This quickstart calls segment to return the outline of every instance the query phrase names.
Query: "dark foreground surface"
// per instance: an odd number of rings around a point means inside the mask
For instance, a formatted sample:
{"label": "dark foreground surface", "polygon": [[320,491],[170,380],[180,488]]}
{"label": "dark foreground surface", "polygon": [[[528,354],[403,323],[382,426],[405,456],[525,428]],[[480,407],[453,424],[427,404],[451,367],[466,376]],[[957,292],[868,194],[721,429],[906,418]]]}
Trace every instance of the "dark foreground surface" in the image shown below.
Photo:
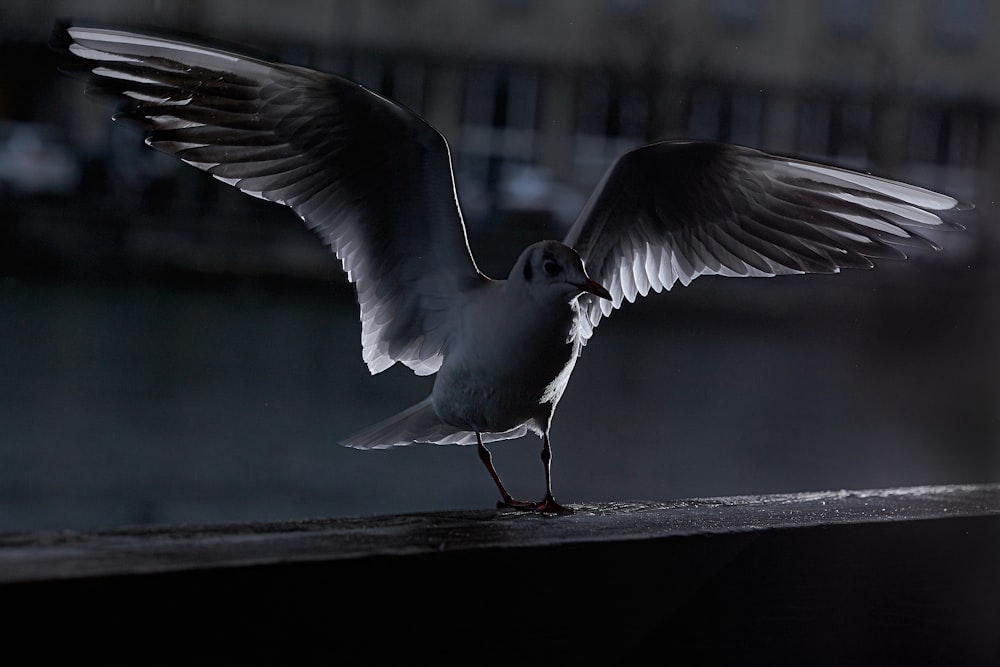
{"label": "dark foreground surface", "polygon": [[578,504],[572,517],[549,517],[505,511],[470,511],[258,524],[126,528],[93,533],[61,531],[0,534],[0,597],[6,612],[7,650],[15,655],[22,643],[39,663],[51,657],[137,664],[357,663],[392,659],[397,662],[648,664],[1000,664],[1000,484],[702,499],[663,503]]}

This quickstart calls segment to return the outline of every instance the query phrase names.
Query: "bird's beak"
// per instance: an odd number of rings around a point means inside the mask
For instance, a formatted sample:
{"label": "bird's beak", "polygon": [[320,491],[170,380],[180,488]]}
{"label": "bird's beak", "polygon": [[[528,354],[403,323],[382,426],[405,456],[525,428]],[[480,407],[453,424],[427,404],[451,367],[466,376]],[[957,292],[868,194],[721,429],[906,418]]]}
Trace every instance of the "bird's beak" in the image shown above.
{"label": "bird's beak", "polygon": [[593,294],[603,299],[612,300],[612,296],[607,289],[592,279],[588,279],[585,283],[578,286],[584,291]]}

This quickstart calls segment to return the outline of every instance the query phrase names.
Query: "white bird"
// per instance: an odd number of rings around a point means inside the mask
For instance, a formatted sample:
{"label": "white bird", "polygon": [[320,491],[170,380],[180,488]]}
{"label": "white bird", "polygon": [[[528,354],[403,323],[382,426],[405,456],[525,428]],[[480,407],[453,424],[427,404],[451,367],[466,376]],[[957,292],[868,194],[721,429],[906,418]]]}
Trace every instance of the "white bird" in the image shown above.
{"label": "white bird", "polygon": [[[505,280],[491,280],[478,269],[468,244],[445,137],[410,110],[345,78],[151,34],[79,25],[56,27],[53,43],[87,62],[91,91],[117,95],[123,104],[113,118],[136,121],[148,131],[146,144],[175,156],[248,194],[288,206],[333,249],[356,288],[361,316],[362,357],[373,375],[400,361],[419,375],[437,374],[430,397],[379,424],[345,439],[343,444],[365,450],[418,443],[473,444],[502,496],[499,505],[555,513],[569,512],[551,494],[549,424],[581,351],[601,319],[626,302],[705,275],[750,276],[838,272],[840,268],[873,267],[871,259],[906,258],[901,246],[939,247],[920,233],[928,229],[962,229],[938,213],[964,207],[955,198],[899,182],[727,144],[695,141],[666,141],[628,151],[612,165],[564,240],[537,242],[523,251]],[[541,437],[546,490],[541,502],[518,502],[506,491],[483,443],[520,437],[530,429]]]}

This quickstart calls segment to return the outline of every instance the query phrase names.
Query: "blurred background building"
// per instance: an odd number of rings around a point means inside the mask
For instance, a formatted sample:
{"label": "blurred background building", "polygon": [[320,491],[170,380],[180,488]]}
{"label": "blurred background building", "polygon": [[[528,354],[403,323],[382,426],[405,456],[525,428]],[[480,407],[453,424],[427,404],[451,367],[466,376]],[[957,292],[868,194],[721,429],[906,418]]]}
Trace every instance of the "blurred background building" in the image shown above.
{"label": "blurred background building", "polygon": [[[376,485],[391,459],[328,459],[336,438],[408,404],[394,389],[383,406],[362,371],[348,288],[335,259],[285,209],[251,199],[143,146],[138,133],[109,122],[110,109],[82,96],[82,83],[55,73],[59,58],[46,47],[54,19],[61,17],[180,31],[270,58],[345,75],[412,108],[448,137],[473,249],[486,273],[501,278],[527,241],[563,235],[611,160],[630,147],[667,138],[717,139],[855,168],[941,190],[977,205],[965,232],[940,239],[947,250],[872,273],[744,286],[714,279],[645,304],[611,318],[585,356],[606,357],[578,370],[577,383],[614,384],[622,392],[596,425],[585,395],[569,393],[554,426],[557,485],[566,501],[795,490],[816,487],[995,480],[998,476],[995,260],[1000,138],[997,131],[1000,4],[981,0],[521,0],[143,1],[5,0],[0,12],[0,296],[10,317],[0,325],[0,527],[247,518],[490,505],[490,484],[471,452],[397,455],[410,474],[398,495]],[[196,342],[211,328],[249,348],[233,355],[214,390],[153,355],[171,344],[176,366],[219,365],[220,348]],[[346,303],[338,350],[321,343],[332,323],[316,312],[335,297]],[[629,331],[651,320],[674,328],[681,340],[630,337]],[[257,411],[274,419],[248,433],[228,434],[225,427]],[[797,431],[778,426],[806,395],[814,398]],[[252,472],[235,465],[251,442],[269,452]],[[272,409],[282,377],[290,390],[321,393]],[[259,382],[260,405],[241,404],[231,387]],[[120,403],[132,381],[153,384],[138,406]],[[337,467],[358,494],[349,500],[330,489]],[[192,454],[209,440],[230,442],[216,460]],[[273,318],[300,323],[295,332],[262,337]],[[538,482],[534,442],[500,449],[532,449],[522,475]],[[595,459],[571,460],[576,441],[590,437]],[[117,481],[101,487],[94,450]],[[190,467],[210,467],[230,481],[192,475]],[[209,283],[210,298],[177,289]],[[661,465],[642,458],[664,448]],[[626,355],[599,340],[616,337]],[[389,380],[395,386],[411,386],[403,373]],[[328,416],[338,401],[348,417]],[[107,409],[122,423],[109,430]],[[290,347],[308,348],[291,362]],[[427,479],[446,468],[454,477]],[[790,340],[804,330],[809,344]]]}

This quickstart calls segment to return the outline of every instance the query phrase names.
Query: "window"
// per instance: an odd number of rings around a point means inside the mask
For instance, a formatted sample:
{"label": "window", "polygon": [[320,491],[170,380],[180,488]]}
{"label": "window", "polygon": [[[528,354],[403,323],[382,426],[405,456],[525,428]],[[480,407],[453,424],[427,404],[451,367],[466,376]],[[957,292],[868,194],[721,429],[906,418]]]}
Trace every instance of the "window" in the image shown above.
{"label": "window", "polygon": [[800,105],[796,141],[797,151],[804,155],[818,158],[839,157],[839,163],[858,168],[864,168],[868,161],[872,119],[871,105],[869,101],[831,96],[804,99]]}
{"label": "window", "polygon": [[980,39],[984,19],[981,0],[937,0],[932,16],[933,24],[938,39],[942,44],[953,47],[969,47]]}
{"label": "window", "polygon": [[826,14],[829,25],[833,32],[841,36],[850,37],[858,37],[868,34],[873,21],[873,0],[828,0],[826,4]]}
{"label": "window", "polygon": [[735,30],[742,30],[750,28],[756,25],[761,15],[761,0],[716,0],[715,10],[717,16],[724,27]]}
{"label": "window", "polygon": [[759,144],[762,109],[762,91],[744,90],[731,90],[717,86],[700,86],[690,93],[688,120],[688,133],[691,138],[723,141],[752,146]]}
{"label": "window", "polygon": [[601,73],[582,77],[578,87],[577,114],[574,141],[574,164],[581,182],[595,184],[612,161],[625,151],[647,142],[650,116],[649,100],[652,94],[648,86],[632,83],[608,73]]}
{"label": "window", "polygon": [[386,59],[372,56],[362,56],[353,61],[348,76],[367,88],[402,104],[417,113],[421,113],[424,102],[425,78],[425,67],[422,61],[411,58]]}
{"label": "window", "polygon": [[974,108],[949,108],[934,106],[915,109],[911,114],[907,152],[909,159],[914,162],[935,164],[945,166],[972,167],[977,163],[982,120],[982,114]]}
{"label": "window", "polygon": [[459,145],[458,172],[459,186],[463,192],[463,202],[469,201],[468,212],[474,217],[485,217],[495,208],[494,203],[506,166],[513,164],[533,164],[536,160],[538,98],[539,77],[534,70],[510,68],[499,66],[479,66],[469,70],[466,75],[465,96]]}

